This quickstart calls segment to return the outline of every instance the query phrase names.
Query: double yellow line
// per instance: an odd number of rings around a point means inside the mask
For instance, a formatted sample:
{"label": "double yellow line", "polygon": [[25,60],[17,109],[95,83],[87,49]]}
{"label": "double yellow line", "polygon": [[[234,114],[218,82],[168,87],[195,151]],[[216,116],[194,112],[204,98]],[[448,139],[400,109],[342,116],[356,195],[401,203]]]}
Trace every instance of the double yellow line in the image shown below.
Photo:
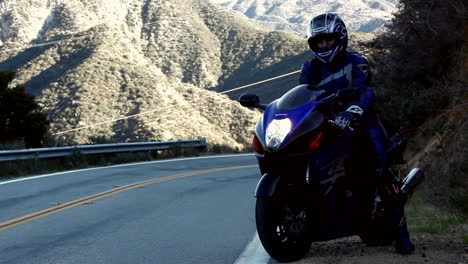
{"label": "double yellow line", "polygon": [[256,167],[256,165],[246,165],[244,166],[238,166],[222,168],[211,169],[192,172],[163,177],[140,182],[127,185],[92,195],[72,201],[50,208],[26,215],[13,219],[0,223],[0,231],[4,231],[11,228],[27,223],[46,216],[81,205],[89,203],[94,201],[100,199],[122,192],[133,189],[143,187],[146,185],[169,180],[197,175],[215,172],[240,169]]}

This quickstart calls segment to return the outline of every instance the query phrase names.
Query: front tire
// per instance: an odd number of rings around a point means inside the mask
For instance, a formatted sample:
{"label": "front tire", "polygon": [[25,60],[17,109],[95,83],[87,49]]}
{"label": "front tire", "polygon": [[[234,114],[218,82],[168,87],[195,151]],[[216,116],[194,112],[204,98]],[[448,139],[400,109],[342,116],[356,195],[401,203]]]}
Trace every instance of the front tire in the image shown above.
{"label": "front tire", "polygon": [[256,221],[257,231],[262,244],[271,257],[280,262],[291,262],[299,260],[305,256],[310,249],[311,241],[309,232],[310,226],[309,215],[309,210],[305,207],[291,207],[285,202],[273,197],[258,197],[256,203]]}

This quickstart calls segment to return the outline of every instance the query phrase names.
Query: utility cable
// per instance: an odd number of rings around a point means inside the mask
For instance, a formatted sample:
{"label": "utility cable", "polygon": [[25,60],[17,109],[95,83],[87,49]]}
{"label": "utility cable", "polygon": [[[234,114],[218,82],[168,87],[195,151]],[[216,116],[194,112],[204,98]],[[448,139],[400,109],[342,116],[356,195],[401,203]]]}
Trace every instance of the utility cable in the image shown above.
{"label": "utility cable", "polygon": [[[199,106],[200,102],[191,105],[192,107],[192,108],[188,108],[178,109],[162,115],[158,116],[157,119],[160,119],[167,115],[171,114],[172,115],[175,113],[185,113],[190,112],[188,113],[198,112],[194,107]],[[275,82],[276,86],[277,85],[281,83],[289,82],[296,79],[293,75],[293,78],[286,78],[282,80]],[[249,93],[262,89],[269,86],[270,85],[263,85],[258,87],[251,89],[248,90]],[[149,125],[159,123],[159,121],[154,119],[152,120],[146,121],[147,123],[145,124]],[[166,125],[164,128],[165,130],[169,130],[179,124],[175,124],[167,127]]]}
{"label": "utility cable", "polygon": [[[83,126],[63,131],[52,134],[53,136],[80,130],[99,126],[107,124],[115,123],[115,122],[128,119],[133,118],[151,113],[173,108],[175,104],[157,109],[154,109],[131,115],[118,118],[85,126]],[[187,103],[191,103],[209,98],[214,97],[220,94],[226,94],[235,91],[247,88],[255,85],[260,84],[281,78],[294,74],[298,73],[301,71],[299,70],[291,72],[264,80],[250,84],[238,87],[209,96],[204,97],[187,101]]]}
{"label": "utility cable", "polygon": [[[75,128],[59,132],[52,134],[53,135],[58,135],[93,127],[114,123],[118,121],[124,120],[132,118],[167,109],[173,108],[176,105],[172,105],[165,107],[151,110],[127,116],[122,117],[115,119]],[[188,101],[186,102],[191,103],[205,99],[217,96],[219,94],[225,94],[267,82],[281,78],[300,72],[299,70],[298,70],[271,78],[250,84],[238,87],[222,92],[218,93],[214,95]],[[161,18],[155,22],[151,22],[142,24],[142,27],[153,25],[165,20],[178,20],[183,19],[187,17],[196,16],[219,13],[236,13],[228,10],[217,9],[219,10],[208,10],[202,11],[197,14],[180,16],[178,17],[167,17]],[[40,43],[36,43],[25,47],[11,48],[3,51],[18,49],[26,49],[57,44],[63,42],[68,42],[85,38],[90,35],[85,35],[81,36],[67,38],[59,40],[49,41],[44,42]]]}

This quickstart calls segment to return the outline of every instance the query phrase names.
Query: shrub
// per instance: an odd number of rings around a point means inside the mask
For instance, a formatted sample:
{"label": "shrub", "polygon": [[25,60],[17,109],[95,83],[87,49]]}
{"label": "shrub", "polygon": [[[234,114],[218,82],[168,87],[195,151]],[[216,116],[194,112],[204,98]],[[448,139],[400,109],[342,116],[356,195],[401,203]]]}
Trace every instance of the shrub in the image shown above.
{"label": "shrub", "polygon": [[26,147],[41,147],[45,135],[48,129],[49,123],[46,117],[41,111],[41,107],[34,101],[34,97],[26,94],[24,86],[17,86],[13,88],[9,88],[8,85],[14,78],[15,74],[10,72],[0,72],[0,143],[5,144],[11,143],[17,141],[24,142]]}
{"label": "shrub", "polygon": [[450,92],[447,88],[448,75],[457,64],[463,39],[466,5],[462,0],[401,0],[398,11],[386,32],[375,39],[369,46],[375,50],[370,59],[375,68],[374,83],[380,98],[381,107],[385,110],[388,119],[402,121],[401,125],[406,128],[415,127],[429,117],[435,114],[450,102]]}

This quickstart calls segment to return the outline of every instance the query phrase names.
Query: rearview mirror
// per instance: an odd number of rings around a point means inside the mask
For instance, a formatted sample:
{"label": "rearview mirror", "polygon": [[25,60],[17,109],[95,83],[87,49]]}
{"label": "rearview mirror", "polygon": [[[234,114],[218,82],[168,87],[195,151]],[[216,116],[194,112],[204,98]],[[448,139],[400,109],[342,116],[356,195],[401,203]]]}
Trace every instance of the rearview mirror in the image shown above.
{"label": "rearview mirror", "polygon": [[239,97],[239,101],[242,106],[247,107],[258,108],[260,104],[260,100],[258,96],[254,94],[243,94]]}

